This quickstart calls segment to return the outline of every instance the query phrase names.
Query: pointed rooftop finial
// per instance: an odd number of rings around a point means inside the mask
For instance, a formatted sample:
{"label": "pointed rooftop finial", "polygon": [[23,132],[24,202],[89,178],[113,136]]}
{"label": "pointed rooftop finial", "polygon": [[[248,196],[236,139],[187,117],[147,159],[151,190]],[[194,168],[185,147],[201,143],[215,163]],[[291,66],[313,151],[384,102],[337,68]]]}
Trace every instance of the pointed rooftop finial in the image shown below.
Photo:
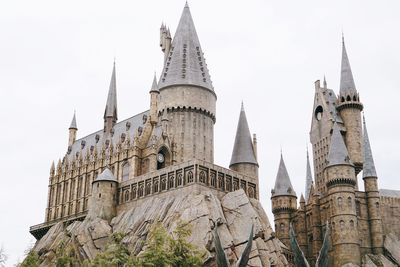
{"label": "pointed rooftop finial", "polygon": [[189,8],[188,1],[186,1],[185,4],[185,8]]}
{"label": "pointed rooftop finial", "polygon": [[353,96],[357,93],[352,73],[347,53],[345,45],[344,37],[342,34],[342,54],[341,69],[340,90],[339,94],[345,97],[349,95]]}
{"label": "pointed rooftop finial", "polygon": [[244,103],[242,99],[241,104],[241,111],[244,111]]}
{"label": "pointed rooftop finial", "polygon": [[[197,34],[191,13],[188,4],[186,3],[184,8],[171,45],[173,48],[173,54],[170,53],[166,59],[159,83],[159,89],[161,89],[175,85],[191,85],[205,88],[213,91],[213,88],[210,76],[201,46]],[[185,65],[181,63],[185,61]]]}
{"label": "pointed rooftop finial", "polygon": [[152,85],[150,92],[159,92],[158,87],[156,75],[156,72],[154,72],[154,75]]}
{"label": "pointed rooftop finial", "polygon": [[272,196],[278,196],[287,195],[296,196],[296,194],[291,183],[286,167],[284,161],[282,154],[281,155],[278,171],[276,178],[275,185],[274,187]]}
{"label": "pointed rooftop finial", "polygon": [[115,121],[117,121],[118,117],[117,116],[117,104],[116,85],[116,76],[115,59],[114,61],[112,74],[109,89],[106,105],[104,116],[104,119],[111,117]]}
{"label": "pointed rooftop finial", "polygon": [[374,162],[371,148],[368,134],[364,114],[363,116],[363,120],[364,136],[363,140],[364,146],[364,154],[363,173],[363,178],[370,177],[377,177],[377,175]]}
{"label": "pointed rooftop finial", "polygon": [[300,201],[300,203],[305,203],[305,199],[303,195],[304,194],[301,194]]}
{"label": "pointed rooftop finial", "polygon": [[331,137],[330,148],[329,146],[328,162],[327,167],[335,165],[352,165],[348,153],[343,137],[341,133],[338,125],[336,121],[335,120],[333,127],[333,131]]}
{"label": "pointed rooftop finial", "polygon": [[247,120],[245,112],[243,105],[242,106],[237,127],[237,128],[234,146],[230,163],[230,167],[235,164],[240,163],[249,163],[253,164],[258,165],[255,155],[252,139]]}
{"label": "pointed rooftop finial", "polygon": [[323,85],[326,90],[327,87],[326,77],[324,74],[324,78]]}
{"label": "pointed rooftop finial", "polygon": [[69,129],[73,129],[77,130],[76,114],[75,110],[74,109],[74,113]]}
{"label": "pointed rooftop finial", "polygon": [[308,201],[310,194],[311,189],[313,181],[311,169],[309,157],[308,146],[307,147],[307,159],[306,172],[306,176],[305,193],[305,199]]}

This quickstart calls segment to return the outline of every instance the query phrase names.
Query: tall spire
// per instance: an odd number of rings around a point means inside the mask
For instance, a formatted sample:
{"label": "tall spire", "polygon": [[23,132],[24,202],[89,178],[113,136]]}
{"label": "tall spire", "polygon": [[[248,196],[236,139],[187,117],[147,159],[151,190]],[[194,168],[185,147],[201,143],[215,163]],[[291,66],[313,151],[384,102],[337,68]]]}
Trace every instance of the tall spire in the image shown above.
{"label": "tall spire", "polygon": [[238,123],[237,128],[234,146],[231,159],[230,166],[239,163],[250,163],[258,165],[255,155],[254,149],[251,136],[243,104],[242,102],[241,110]]}
{"label": "tall spire", "polygon": [[281,154],[280,162],[279,164],[279,168],[277,174],[274,188],[272,192],[272,196],[287,195],[297,196],[296,195],[296,194],[291,183],[286,167],[284,161],[282,153]]}
{"label": "tall spire", "polygon": [[150,92],[159,92],[158,87],[156,75],[156,73],[154,73],[154,76]]}
{"label": "tall spire", "polygon": [[165,64],[161,76],[159,84],[159,89],[174,85],[193,85],[203,87],[210,90],[213,90],[213,88],[209,73],[203,54],[193,21],[188,4],[186,3],[181,16],[172,44],[169,55],[167,55]]}
{"label": "tall spire", "polygon": [[76,114],[76,113],[74,110],[74,114],[70,125],[69,129],[73,129],[77,130]]}
{"label": "tall spire", "polygon": [[341,69],[340,90],[340,95],[345,97],[348,95],[354,96],[357,93],[352,73],[347,53],[344,40],[344,38],[342,35],[342,54]]}
{"label": "tall spire", "polygon": [[114,123],[118,120],[117,111],[117,104],[116,85],[116,76],[115,65],[115,61],[114,61],[112,74],[109,89],[108,96],[105,109],[104,115],[104,119],[109,118],[113,118]]}
{"label": "tall spire", "polygon": [[312,185],[313,181],[311,169],[310,165],[309,156],[308,147],[307,149],[307,158],[306,175],[305,193],[305,199],[308,201]]}
{"label": "tall spire", "polygon": [[367,130],[366,125],[365,118],[363,118],[364,134],[364,154],[363,173],[363,177],[377,177],[375,166],[374,162],[371,148]]}
{"label": "tall spire", "polygon": [[335,120],[333,127],[333,132],[331,136],[330,149],[329,147],[328,162],[327,167],[335,165],[341,165],[345,164],[347,165],[351,164],[347,149],[342,135],[341,135],[339,127],[336,121]]}

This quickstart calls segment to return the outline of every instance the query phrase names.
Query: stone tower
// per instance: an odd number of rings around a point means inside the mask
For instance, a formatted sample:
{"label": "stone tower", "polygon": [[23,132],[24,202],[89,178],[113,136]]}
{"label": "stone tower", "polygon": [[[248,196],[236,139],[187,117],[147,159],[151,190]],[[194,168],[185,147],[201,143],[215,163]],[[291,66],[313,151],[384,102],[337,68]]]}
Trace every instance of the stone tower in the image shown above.
{"label": "stone tower", "polygon": [[290,249],[289,229],[289,225],[293,216],[293,214],[297,209],[297,197],[290,180],[283,158],[282,153],[281,155],[278,172],[275,183],[274,189],[271,190],[272,211],[274,215],[275,229],[277,237]]}
{"label": "stone tower", "polygon": [[214,91],[205,59],[200,44],[188,5],[186,4],[184,8],[174,37],[170,49],[166,45],[162,46],[163,50],[166,54],[164,66],[158,85],[160,96],[160,100],[158,109],[159,115],[167,121],[168,127],[168,136],[173,140],[176,145],[176,163],[183,162],[195,158],[207,161],[213,164],[214,144],[214,128],[216,109],[216,101],[217,97]]}
{"label": "stone tower", "polygon": [[349,154],[350,158],[356,169],[356,175],[362,170],[363,162],[362,130],[361,113],[363,106],[360,100],[359,95],[356,89],[344,41],[342,37],[342,52],[341,73],[339,97],[337,107],[337,109],[346,127],[345,141]]}
{"label": "stone tower", "polygon": [[70,125],[69,130],[69,134],[68,147],[69,149],[76,140],[77,132],[78,128],[77,130],[76,115],[76,113],[74,112],[73,118]]}
{"label": "stone tower", "polygon": [[108,168],[105,168],[103,172],[93,181],[92,186],[92,193],[90,199],[89,209],[88,213],[88,217],[93,218],[100,218],[109,221],[116,216],[117,196],[118,181],[113,174]]}
{"label": "stone tower", "polygon": [[380,199],[378,187],[377,182],[377,176],[371,148],[365,121],[364,118],[364,156],[363,175],[364,185],[367,201],[367,205],[369,221],[371,240],[371,246],[373,254],[383,254],[383,233],[382,220],[380,210]]}
{"label": "stone tower", "polygon": [[[234,146],[230,163],[229,168],[233,170],[243,174],[251,177],[253,182],[257,184],[258,189],[258,170],[259,166],[257,161],[256,148],[256,141],[255,136],[252,140],[244,108],[243,103],[242,103],[235,139]],[[258,197],[258,191],[257,193],[257,199]]]}
{"label": "stone tower", "polygon": [[114,62],[111,79],[109,89],[106,105],[104,115],[104,132],[107,134],[111,134],[112,130],[118,119],[117,110],[117,105],[116,84],[116,79],[115,62]]}
{"label": "stone tower", "polygon": [[331,232],[333,255],[333,266],[341,266],[347,263],[352,263],[360,266],[360,246],[357,227],[358,225],[355,200],[356,180],[355,168],[351,161],[341,133],[338,124],[334,123],[327,165],[324,172],[326,178],[331,212],[330,217],[332,232]]}

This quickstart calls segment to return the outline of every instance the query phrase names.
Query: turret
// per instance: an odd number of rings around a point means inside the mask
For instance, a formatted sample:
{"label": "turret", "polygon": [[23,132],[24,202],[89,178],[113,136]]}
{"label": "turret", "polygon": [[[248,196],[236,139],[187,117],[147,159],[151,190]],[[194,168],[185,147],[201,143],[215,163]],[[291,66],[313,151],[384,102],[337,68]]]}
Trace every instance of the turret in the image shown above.
{"label": "turret", "polygon": [[174,140],[177,144],[177,163],[186,161],[195,158],[207,161],[213,163],[214,132],[216,96],[210,78],[209,72],[188,5],[186,4],[184,8],[174,37],[171,45],[171,49],[165,62],[158,85],[160,96],[158,111],[162,114],[166,113],[169,119],[168,124],[168,133],[170,140]]}
{"label": "turret", "polygon": [[356,175],[362,170],[363,160],[362,132],[361,117],[361,111],[363,110],[363,106],[359,99],[359,95],[356,89],[347,53],[344,41],[342,37],[342,57],[341,68],[340,89],[337,106],[337,109],[340,114],[346,128],[345,141],[349,154],[349,156],[356,169]]}
{"label": "turret", "polygon": [[274,215],[275,229],[276,234],[279,239],[290,249],[289,229],[289,225],[292,219],[294,213],[297,209],[297,197],[290,180],[283,158],[282,153],[276,178],[274,189],[271,190],[272,211]]}
{"label": "turret", "polygon": [[163,53],[164,51],[164,62],[165,62],[170,52],[171,46],[171,40],[172,40],[169,28],[167,28],[163,22],[160,28],[160,46]]}
{"label": "turret", "polygon": [[90,200],[90,204],[88,214],[89,218],[100,218],[106,220],[110,222],[112,218],[116,216],[117,197],[117,193],[118,181],[110,170],[106,167],[102,173],[92,182],[92,192]]}
{"label": "turret", "polygon": [[307,237],[306,218],[306,214],[305,199],[303,195],[304,194],[301,194],[300,201],[300,206],[298,210],[297,211],[297,221],[295,225],[296,229],[297,240],[300,247],[304,253],[307,253]]}
{"label": "turret", "polygon": [[77,131],[78,130],[77,127],[76,118],[76,114],[75,111],[69,128],[69,135],[68,146],[69,150],[70,148],[74,143],[76,141]]}
{"label": "turret", "polygon": [[150,92],[150,123],[153,125],[157,124],[158,120],[158,102],[159,92],[156,78],[156,74],[154,74],[154,76],[152,86]]}
{"label": "turret", "polygon": [[[256,151],[255,153],[256,140],[255,138],[253,142],[251,136],[244,108],[243,103],[242,103],[236,134],[234,146],[230,163],[229,168],[235,171],[239,172],[252,178],[252,182],[256,184],[256,188],[258,188],[258,163],[256,159]],[[258,189],[256,194],[258,197]]]}
{"label": "turret", "polygon": [[358,234],[356,209],[355,204],[356,177],[354,165],[351,161],[341,133],[338,125],[335,121],[333,128],[331,139],[327,165],[324,171],[329,198],[331,212],[331,216],[332,234],[331,232],[334,263],[335,267],[339,267],[347,263],[352,263],[360,266],[360,246]]}
{"label": "turret", "polygon": [[305,192],[305,199],[308,203],[310,194],[312,183],[313,185],[313,180],[312,175],[310,163],[308,149],[307,150],[307,158],[306,171],[306,175]]}
{"label": "turret", "polygon": [[115,62],[114,62],[112,74],[109,89],[106,105],[104,115],[104,131],[107,135],[108,134],[112,133],[113,126],[115,125],[118,119],[117,110],[117,105],[116,84],[116,77],[115,66]]}
{"label": "turret", "polygon": [[369,223],[371,238],[371,242],[372,252],[375,254],[383,254],[383,232],[382,219],[380,213],[380,200],[378,187],[377,182],[377,176],[370,143],[366,126],[365,119],[364,117],[364,157],[363,174],[364,186],[367,198],[367,203]]}

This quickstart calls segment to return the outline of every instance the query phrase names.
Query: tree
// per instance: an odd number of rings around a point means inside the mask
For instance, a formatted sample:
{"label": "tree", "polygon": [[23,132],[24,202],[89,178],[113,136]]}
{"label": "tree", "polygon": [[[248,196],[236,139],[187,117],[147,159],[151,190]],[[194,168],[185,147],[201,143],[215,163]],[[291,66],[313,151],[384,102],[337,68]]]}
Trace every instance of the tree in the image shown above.
{"label": "tree", "polygon": [[74,248],[71,244],[67,246],[64,242],[61,242],[59,246],[57,248],[55,252],[56,256],[55,257],[55,262],[54,262],[56,267],[68,267],[79,266],[81,262],[80,263],[79,258]]}
{"label": "tree", "polygon": [[0,247],[0,267],[5,267],[5,264],[8,258],[8,256],[6,255],[3,247]]}
{"label": "tree", "polygon": [[122,242],[125,235],[121,233],[114,233],[111,237],[110,241],[107,245],[105,251],[98,254],[96,256],[92,261],[86,263],[87,266],[92,267],[131,267],[135,266],[135,262],[131,254],[127,248]]}
{"label": "tree", "polygon": [[204,254],[193,245],[186,241],[191,234],[190,224],[185,224],[181,221],[173,232],[172,235],[168,234],[165,228],[160,224],[156,224],[150,231],[146,243],[146,249],[139,257],[139,266],[148,267],[193,267],[202,266],[203,261],[202,260]]}

